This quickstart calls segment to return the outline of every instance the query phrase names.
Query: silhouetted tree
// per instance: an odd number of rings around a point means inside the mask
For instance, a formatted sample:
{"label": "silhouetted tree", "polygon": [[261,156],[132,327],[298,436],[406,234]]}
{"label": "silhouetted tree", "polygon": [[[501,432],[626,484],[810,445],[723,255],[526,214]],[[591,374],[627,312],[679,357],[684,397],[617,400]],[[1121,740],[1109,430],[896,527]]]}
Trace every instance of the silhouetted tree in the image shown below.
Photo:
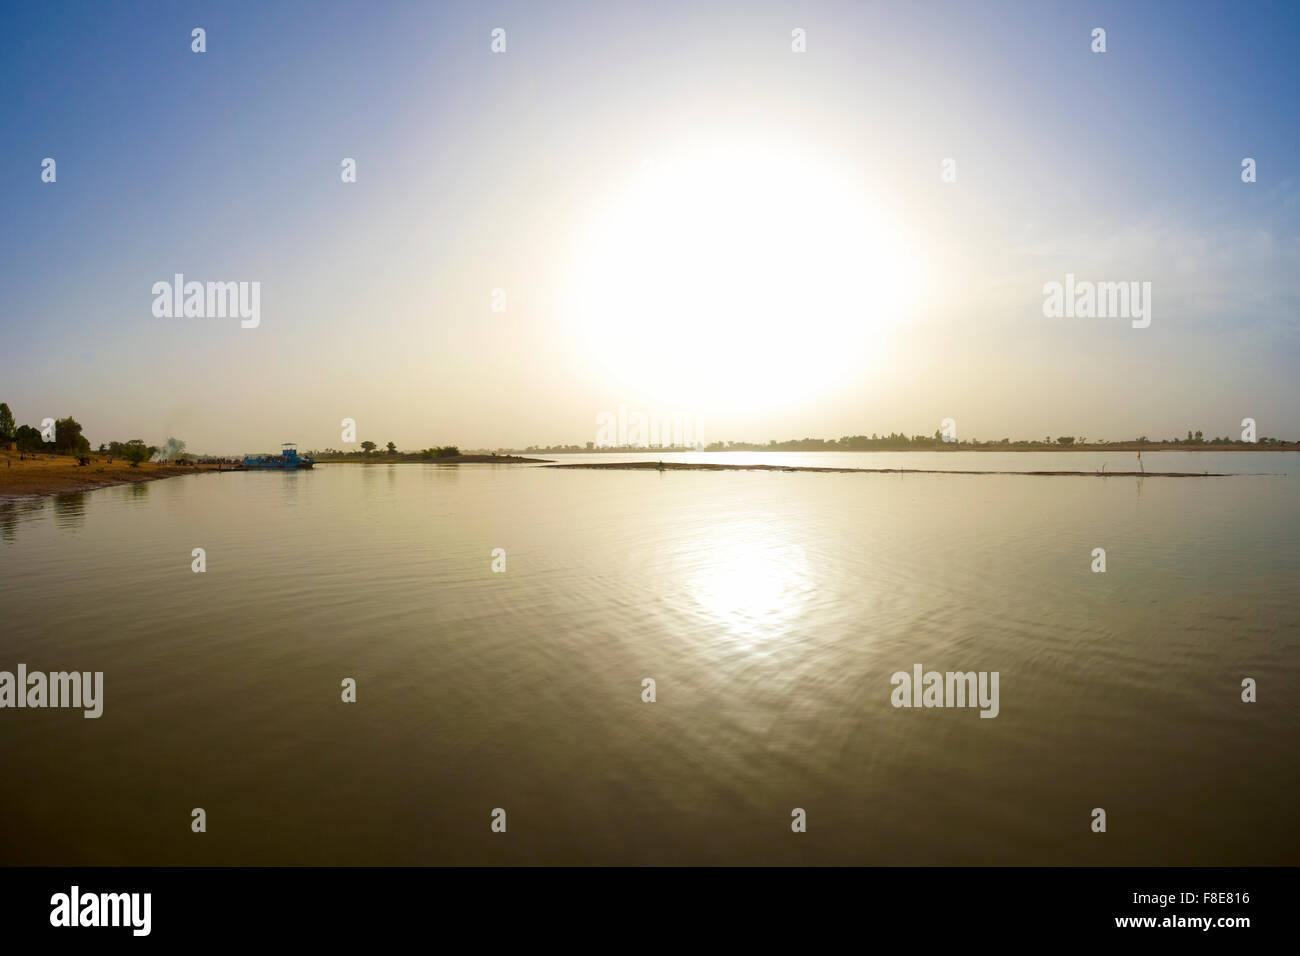
{"label": "silhouetted tree", "polygon": [[55,451],[64,454],[79,454],[89,451],[89,442],[82,434],[82,426],[70,416],[55,422]]}
{"label": "silhouetted tree", "polygon": [[40,431],[30,425],[22,425],[15,430],[15,440],[19,451],[39,451],[43,444]]}

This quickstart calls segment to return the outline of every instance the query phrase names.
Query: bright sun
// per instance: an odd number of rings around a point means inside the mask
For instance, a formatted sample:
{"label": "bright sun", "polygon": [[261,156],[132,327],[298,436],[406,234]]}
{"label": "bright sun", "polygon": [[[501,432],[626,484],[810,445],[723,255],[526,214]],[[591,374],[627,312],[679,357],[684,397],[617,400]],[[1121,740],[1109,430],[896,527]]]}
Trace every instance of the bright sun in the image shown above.
{"label": "bright sun", "polygon": [[634,401],[641,395],[671,395],[678,405],[706,406],[713,411],[747,411],[814,399],[866,370],[919,281],[907,241],[852,181],[804,156],[765,147],[714,148],[646,163],[625,190],[605,205],[583,233],[563,287],[566,324],[587,346],[590,357]]}

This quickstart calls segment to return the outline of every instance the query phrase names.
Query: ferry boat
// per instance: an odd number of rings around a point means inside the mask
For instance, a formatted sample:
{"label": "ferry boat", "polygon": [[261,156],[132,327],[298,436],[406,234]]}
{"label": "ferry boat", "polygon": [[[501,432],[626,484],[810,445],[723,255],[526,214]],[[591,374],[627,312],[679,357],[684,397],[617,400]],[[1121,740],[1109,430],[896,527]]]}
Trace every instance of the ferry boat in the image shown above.
{"label": "ferry boat", "polygon": [[304,457],[299,455],[295,443],[283,443],[280,455],[247,455],[243,459],[241,468],[249,470],[276,470],[309,469],[314,466],[314,459],[309,456]]}

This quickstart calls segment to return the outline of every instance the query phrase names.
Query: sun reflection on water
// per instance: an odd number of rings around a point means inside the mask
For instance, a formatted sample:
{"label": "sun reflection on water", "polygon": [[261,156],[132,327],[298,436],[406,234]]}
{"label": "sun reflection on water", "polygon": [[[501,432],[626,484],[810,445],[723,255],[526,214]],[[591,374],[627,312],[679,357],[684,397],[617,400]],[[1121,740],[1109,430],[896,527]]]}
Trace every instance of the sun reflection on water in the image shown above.
{"label": "sun reflection on water", "polygon": [[728,630],[733,636],[757,643],[768,641],[786,631],[804,610],[812,591],[812,577],[807,556],[801,546],[781,542],[768,521],[727,523],[724,534],[719,532],[696,540],[686,556],[684,588],[695,612]]}

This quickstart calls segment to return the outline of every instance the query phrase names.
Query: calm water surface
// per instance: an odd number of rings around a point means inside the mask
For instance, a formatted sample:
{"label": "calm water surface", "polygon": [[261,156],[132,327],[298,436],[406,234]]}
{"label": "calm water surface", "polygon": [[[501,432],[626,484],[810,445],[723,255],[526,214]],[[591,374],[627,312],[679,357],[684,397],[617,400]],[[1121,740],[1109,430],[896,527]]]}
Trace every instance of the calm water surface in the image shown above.
{"label": "calm water surface", "polygon": [[[0,669],[104,671],[104,717],[59,710],[0,710],[0,864],[574,863],[1173,864],[1300,863],[1296,807],[1300,653],[1300,457],[1281,453],[1164,453],[1143,456],[1148,469],[1242,472],[1229,478],[1192,480],[552,470],[536,466],[324,465],[309,473],[200,475],[41,500],[0,503]],[[756,461],[859,467],[1127,470],[1130,453],[664,455],[665,460]],[[927,670],[1000,671],[1000,716],[982,720],[975,709],[893,709],[889,675],[919,663]],[[1089,832],[1091,808],[1108,810],[1108,834]],[[808,810],[808,833],[790,834],[793,807]],[[207,809],[208,833],[190,833],[192,807]],[[1259,703],[1240,702],[1244,676],[1258,680]],[[508,833],[489,832],[494,807],[507,809]],[[340,702],[342,678],[356,678],[358,703]],[[207,573],[191,573],[192,548],[207,550]],[[1095,547],[1107,549],[1107,574],[1090,572]],[[644,677],[657,681],[657,702],[640,701]],[[507,572],[492,573],[492,549],[506,549]]]}

